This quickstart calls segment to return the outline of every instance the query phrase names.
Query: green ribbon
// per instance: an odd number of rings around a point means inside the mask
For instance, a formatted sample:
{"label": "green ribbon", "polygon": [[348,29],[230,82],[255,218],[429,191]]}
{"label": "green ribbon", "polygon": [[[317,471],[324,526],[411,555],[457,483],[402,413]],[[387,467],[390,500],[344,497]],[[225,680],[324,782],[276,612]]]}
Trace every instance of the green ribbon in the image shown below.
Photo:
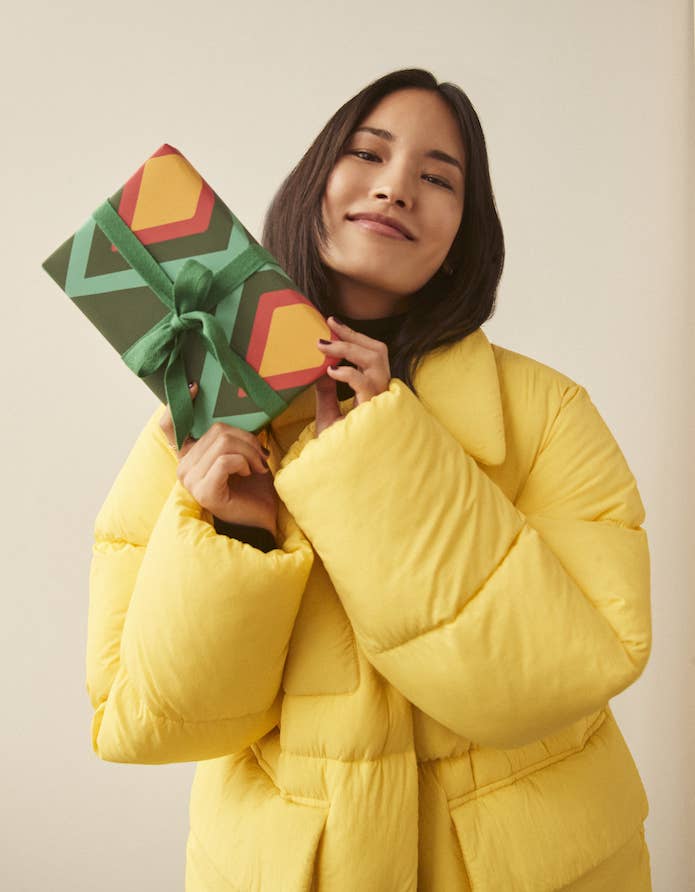
{"label": "green ribbon", "polygon": [[251,244],[232,261],[216,273],[195,259],[189,258],[179,270],[173,283],[158,263],[141,243],[107,199],[92,215],[99,227],[170,312],[145,333],[122,354],[122,359],[137,376],[146,378],[165,365],[164,383],[179,450],[192,428],[194,415],[182,350],[185,331],[196,332],[220,365],[223,375],[232,386],[242,387],[259,409],[272,418],[284,411],[287,404],[243,357],[231,347],[220,322],[211,312],[217,304],[266,263],[276,264],[275,258],[260,245]]}

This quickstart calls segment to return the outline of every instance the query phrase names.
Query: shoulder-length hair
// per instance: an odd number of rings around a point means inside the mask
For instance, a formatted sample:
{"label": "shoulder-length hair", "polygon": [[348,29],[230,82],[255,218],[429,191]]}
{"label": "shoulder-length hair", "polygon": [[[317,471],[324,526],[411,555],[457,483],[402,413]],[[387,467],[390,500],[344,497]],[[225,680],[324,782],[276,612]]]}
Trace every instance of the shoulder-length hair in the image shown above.
{"label": "shoulder-length hair", "polygon": [[326,244],[327,233],[322,215],[322,199],[329,175],[354,130],[384,96],[403,88],[422,88],[436,92],[446,100],[458,123],[464,146],[465,189],[462,219],[446,260],[454,270],[450,275],[441,268],[412,296],[407,314],[390,348],[391,376],[399,378],[416,393],[412,379],[422,358],[429,352],[461,340],[485,322],[494,313],[496,293],[504,263],[504,239],[491,185],[485,140],[479,118],[466,94],[454,83],[438,83],[429,70],[405,69],[391,72],[369,84],[336,111],[277,191],[265,216],[261,243],[270,251],[305,296],[326,316],[334,314],[340,318],[340,310],[331,294],[326,269],[320,258],[319,247]]}

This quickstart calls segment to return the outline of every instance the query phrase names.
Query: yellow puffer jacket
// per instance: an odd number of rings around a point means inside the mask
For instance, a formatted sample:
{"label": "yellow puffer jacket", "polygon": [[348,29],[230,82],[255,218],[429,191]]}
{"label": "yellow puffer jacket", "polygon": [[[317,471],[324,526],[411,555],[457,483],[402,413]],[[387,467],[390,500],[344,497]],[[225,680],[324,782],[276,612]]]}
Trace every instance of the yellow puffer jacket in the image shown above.
{"label": "yellow puffer jacket", "polygon": [[360,405],[343,400],[345,417],[315,437],[313,387],[271,424],[271,467],[280,499],[278,547],[267,553],[215,532],[210,514],[182,487],[155,410],[129,455],[96,519],[88,616],[87,688],[94,710],[91,745],[102,760],[133,763],[198,762],[192,789],[185,887],[188,892],[554,892],[640,892],[651,888],[643,824],[649,809],[641,778],[607,703],[641,675],[651,651],[650,570],[642,501],[624,456],[583,386],[535,360],[491,344],[481,328],[457,344],[428,355],[415,377],[419,398],[396,377],[387,391]]}

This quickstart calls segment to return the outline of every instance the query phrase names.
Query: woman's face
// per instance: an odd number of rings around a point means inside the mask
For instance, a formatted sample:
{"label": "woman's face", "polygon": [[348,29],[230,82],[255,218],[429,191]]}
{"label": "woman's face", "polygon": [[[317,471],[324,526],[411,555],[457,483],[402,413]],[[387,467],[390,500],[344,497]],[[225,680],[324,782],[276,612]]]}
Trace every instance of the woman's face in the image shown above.
{"label": "woman's face", "polygon": [[[352,133],[329,177],[321,206],[330,244],[320,257],[327,267],[336,302],[344,314],[356,318],[374,318],[409,309],[409,296],[423,286],[444,262],[461,221],[464,202],[464,146],[455,117],[444,100],[434,92],[409,87],[386,96]],[[366,213],[377,213],[391,218],[406,227],[413,238],[392,237],[349,218]],[[362,131],[363,127],[377,128],[381,133]],[[444,159],[442,152],[457,163]]]}

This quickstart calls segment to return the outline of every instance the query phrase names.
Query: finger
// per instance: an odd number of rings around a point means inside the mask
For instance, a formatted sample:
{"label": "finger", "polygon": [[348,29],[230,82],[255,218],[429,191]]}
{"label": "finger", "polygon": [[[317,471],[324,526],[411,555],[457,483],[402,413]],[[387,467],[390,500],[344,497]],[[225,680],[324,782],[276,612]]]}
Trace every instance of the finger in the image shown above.
{"label": "finger", "polygon": [[337,397],[337,386],[336,382],[326,375],[325,375],[315,381],[316,407],[316,429],[320,431],[342,417]]}
{"label": "finger", "polygon": [[185,456],[198,441],[198,440],[189,436],[184,440],[180,450],[177,450],[175,444],[174,444],[173,448],[177,455],[180,461]]}
{"label": "finger", "polygon": [[243,467],[249,467],[249,474],[255,472],[263,474],[270,472],[259,449],[248,443],[246,439],[236,436],[236,429],[224,424],[222,429],[215,438],[205,439],[201,437],[190,449],[181,461],[184,474],[189,466],[196,465],[196,473],[201,477],[205,476],[221,455],[228,454],[232,455],[237,454],[243,459]]}
{"label": "finger", "polygon": [[345,366],[339,366],[335,368],[329,367],[326,372],[336,383],[336,391],[338,380],[345,382],[356,392],[359,387],[364,388],[367,380],[365,374],[360,370],[347,365]]}
{"label": "finger", "polygon": [[380,353],[386,351],[386,345],[382,342],[371,339],[372,347],[366,347],[347,341],[333,341],[328,344],[318,343],[318,348],[329,357],[343,357],[361,368],[365,368],[375,363],[378,359]]}
{"label": "finger", "polygon": [[179,479],[183,485],[200,504],[213,504],[217,502],[223,502],[229,498],[229,482],[230,476],[237,475],[245,477],[253,476],[253,472],[243,455],[236,453],[225,453],[220,455],[205,474],[201,474],[198,466],[194,466],[182,473],[180,467],[178,473]]}
{"label": "finger", "polygon": [[[219,421],[212,424],[209,429],[202,434],[195,442],[202,444],[205,451],[209,447],[210,443],[214,442],[220,435],[232,433],[238,442],[246,445],[246,447],[255,450],[262,460],[265,456],[262,445],[257,437],[253,434],[243,429]],[[201,450],[200,455],[204,454]]]}

